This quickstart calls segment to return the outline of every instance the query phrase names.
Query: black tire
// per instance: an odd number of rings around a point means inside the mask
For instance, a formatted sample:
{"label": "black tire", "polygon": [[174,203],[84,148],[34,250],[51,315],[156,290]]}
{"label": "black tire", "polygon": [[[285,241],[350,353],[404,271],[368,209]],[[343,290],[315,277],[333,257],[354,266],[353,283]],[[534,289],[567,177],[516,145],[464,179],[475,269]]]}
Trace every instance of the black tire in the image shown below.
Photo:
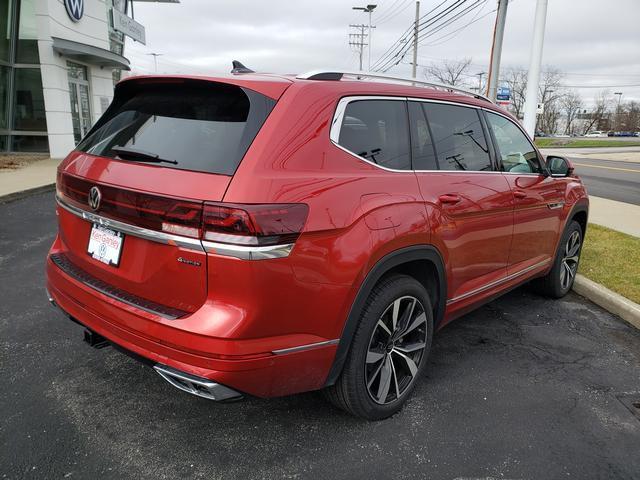
{"label": "black tire", "polygon": [[[534,280],[533,285],[536,291],[545,296],[553,298],[562,298],[570,291],[573,285],[578,268],[583,240],[583,232],[579,223],[575,221],[571,221],[565,230],[557,250],[553,265],[551,269],[546,276]],[[577,250],[574,243],[577,238]]]}
{"label": "black tire", "polygon": [[[433,313],[428,294],[424,286],[412,277],[405,275],[392,275],[380,281],[370,294],[365,304],[342,372],[336,383],[324,390],[325,397],[334,405],[354,415],[370,420],[384,419],[398,412],[410,395],[426,366],[433,334]],[[378,361],[373,360],[379,355],[383,355]]]}

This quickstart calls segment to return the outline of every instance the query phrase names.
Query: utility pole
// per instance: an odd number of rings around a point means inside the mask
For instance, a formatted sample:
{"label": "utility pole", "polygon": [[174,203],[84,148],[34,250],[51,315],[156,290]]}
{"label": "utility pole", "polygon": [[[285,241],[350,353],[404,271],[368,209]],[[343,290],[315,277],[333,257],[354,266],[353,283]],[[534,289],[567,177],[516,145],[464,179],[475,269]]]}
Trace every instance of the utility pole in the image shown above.
{"label": "utility pole", "polygon": [[488,86],[487,95],[492,101],[496,99],[500,68],[502,47],[507,13],[508,0],[498,0],[498,6],[492,47],[491,52],[491,57],[488,78]]}
{"label": "utility pole", "polygon": [[420,1],[416,1],[416,7],[414,27],[413,38],[413,55],[412,76],[415,80],[417,73],[417,63],[418,41],[419,26],[420,12]]}
{"label": "utility pole", "polygon": [[548,0],[537,0],[534,24],[534,33],[532,41],[529,70],[528,73],[523,125],[528,134],[533,138],[535,133],[538,93],[541,69],[542,57]]}
{"label": "utility pole", "polygon": [[360,10],[369,14],[368,35],[369,35],[368,40],[368,71],[372,70],[371,69],[371,60],[372,38],[372,29],[377,27],[372,26],[372,14],[373,10],[378,6],[374,4],[370,4],[365,7],[352,7],[353,10]]}
{"label": "utility pole", "polygon": [[480,72],[476,74],[479,77],[478,92],[480,95],[482,92],[482,76],[487,72]]}
{"label": "utility pole", "polygon": [[156,53],[149,53],[146,55],[150,55],[154,57],[154,70],[156,74],[157,72],[157,58],[158,56],[162,56],[164,54]]}
{"label": "utility pole", "polygon": [[349,45],[357,48],[359,52],[359,70],[362,71],[363,63],[363,56],[364,46],[366,46],[365,39],[367,35],[364,33],[364,29],[367,28],[367,25],[361,24],[350,24],[349,26],[352,28],[360,29],[360,33],[349,33]]}

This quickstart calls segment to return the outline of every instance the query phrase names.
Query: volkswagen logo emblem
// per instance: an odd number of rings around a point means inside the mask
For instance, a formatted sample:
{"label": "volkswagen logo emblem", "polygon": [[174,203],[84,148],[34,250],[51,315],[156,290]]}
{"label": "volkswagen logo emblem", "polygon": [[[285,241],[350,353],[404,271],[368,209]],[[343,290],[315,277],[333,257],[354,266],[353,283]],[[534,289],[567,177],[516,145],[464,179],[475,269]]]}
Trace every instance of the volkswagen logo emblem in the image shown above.
{"label": "volkswagen logo emblem", "polygon": [[98,187],[94,186],[90,189],[88,197],[88,205],[89,205],[91,209],[95,211],[99,209],[101,201],[101,193]]}
{"label": "volkswagen logo emblem", "polygon": [[74,22],[78,22],[82,18],[84,11],[84,0],[64,0],[64,4],[69,17]]}

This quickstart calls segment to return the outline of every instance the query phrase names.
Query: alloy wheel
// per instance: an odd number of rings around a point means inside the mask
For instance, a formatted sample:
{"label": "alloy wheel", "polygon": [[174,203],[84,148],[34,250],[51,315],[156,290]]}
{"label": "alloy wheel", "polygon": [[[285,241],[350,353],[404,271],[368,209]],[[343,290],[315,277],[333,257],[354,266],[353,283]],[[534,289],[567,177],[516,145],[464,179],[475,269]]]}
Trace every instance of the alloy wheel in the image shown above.
{"label": "alloy wheel", "polygon": [[560,280],[561,288],[566,291],[570,286],[577,272],[578,267],[581,242],[580,233],[576,230],[574,230],[569,237],[566,243],[564,255],[561,263]]}
{"label": "alloy wheel", "polygon": [[421,302],[413,296],[403,296],[393,301],[385,310],[376,323],[371,336],[365,361],[365,379],[368,392],[371,398],[378,404],[388,404],[400,398],[405,391],[411,386],[415,379],[424,356],[427,343],[427,320],[424,308]]}

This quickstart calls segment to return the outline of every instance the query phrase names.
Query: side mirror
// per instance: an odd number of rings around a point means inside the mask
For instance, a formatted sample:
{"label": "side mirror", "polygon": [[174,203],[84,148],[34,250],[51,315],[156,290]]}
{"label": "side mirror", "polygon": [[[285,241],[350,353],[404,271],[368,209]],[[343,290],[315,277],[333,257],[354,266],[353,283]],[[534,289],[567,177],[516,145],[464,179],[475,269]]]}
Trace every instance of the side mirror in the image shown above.
{"label": "side mirror", "polygon": [[552,176],[557,177],[565,177],[572,176],[574,172],[574,167],[570,160],[564,157],[558,156],[554,156],[550,155],[546,157],[547,165],[550,171]]}

